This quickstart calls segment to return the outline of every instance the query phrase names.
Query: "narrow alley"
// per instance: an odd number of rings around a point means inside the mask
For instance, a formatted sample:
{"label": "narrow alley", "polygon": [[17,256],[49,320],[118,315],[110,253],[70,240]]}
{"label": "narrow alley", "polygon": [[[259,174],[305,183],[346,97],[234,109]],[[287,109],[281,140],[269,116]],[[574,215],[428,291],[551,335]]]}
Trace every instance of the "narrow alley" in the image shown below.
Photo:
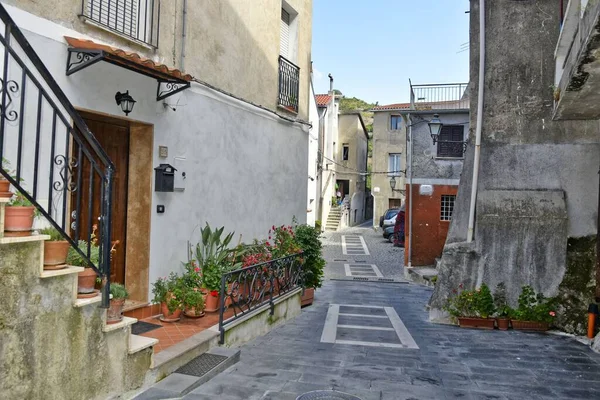
{"label": "narrow alley", "polygon": [[[392,246],[371,228],[361,227],[326,233],[324,237],[327,281],[317,292],[314,305],[304,309],[299,317],[242,347],[240,362],[188,394],[184,399],[263,399],[292,400],[309,391],[331,389],[355,395],[364,400],[387,399],[600,399],[600,356],[572,338],[550,334],[474,330],[428,323],[426,307],[432,289],[403,281],[401,260],[403,250]],[[356,254],[345,254],[342,244],[350,237],[359,238]],[[167,398],[168,392],[152,389],[146,398]],[[357,275],[368,279],[354,280]],[[380,281],[381,276],[390,280]]]}

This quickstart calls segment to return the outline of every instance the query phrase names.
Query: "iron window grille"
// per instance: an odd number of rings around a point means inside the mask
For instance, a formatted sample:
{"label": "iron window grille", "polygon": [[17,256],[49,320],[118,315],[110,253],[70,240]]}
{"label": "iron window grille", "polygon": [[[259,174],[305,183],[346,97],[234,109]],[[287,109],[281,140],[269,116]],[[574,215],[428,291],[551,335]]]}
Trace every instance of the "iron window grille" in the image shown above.
{"label": "iron window grille", "polygon": [[104,28],[124,36],[130,39],[147,44],[153,47],[158,47],[159,28],[160,18],[160,1],[150,0],[82,0],[82,8],[81,13],[84,18]]}
{"label": "iron window grille", "polygon": [[443,221],[451,221],[455,202],[456,196],[454,195],[441,195],[441,214],[440,219]]}
{"label": "iron window grille", "polygon": [[279,100],[278,98],[279,105],[290,111],[297,113],[298,112],[299,82],[299,76],[300,68],[281,55],[279,58]]}
{"label": "iron window grille", "polygon": [[391,130],[400,130],[402,125],[402,117],[398,115],[392,115],[390,119],[391,126],[390,127]]}
{"label": "iron window grille", "polygon": [[437,141],[437,157],[462,158],[464,153],[466,143],[464,140],[464,126],[456,126],[444,125],[442,128]]}

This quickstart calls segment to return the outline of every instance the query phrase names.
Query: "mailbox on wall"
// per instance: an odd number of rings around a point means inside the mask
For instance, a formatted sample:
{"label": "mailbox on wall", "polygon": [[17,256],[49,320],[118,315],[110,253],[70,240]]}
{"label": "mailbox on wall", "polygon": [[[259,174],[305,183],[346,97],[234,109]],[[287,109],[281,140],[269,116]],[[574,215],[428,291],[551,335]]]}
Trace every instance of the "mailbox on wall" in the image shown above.
{"label": "mailbox on wall", "polygon": [[161,164],[155,168],[155,192],[174,192],[174,181],[175,173],[176,169],[169,164]]}

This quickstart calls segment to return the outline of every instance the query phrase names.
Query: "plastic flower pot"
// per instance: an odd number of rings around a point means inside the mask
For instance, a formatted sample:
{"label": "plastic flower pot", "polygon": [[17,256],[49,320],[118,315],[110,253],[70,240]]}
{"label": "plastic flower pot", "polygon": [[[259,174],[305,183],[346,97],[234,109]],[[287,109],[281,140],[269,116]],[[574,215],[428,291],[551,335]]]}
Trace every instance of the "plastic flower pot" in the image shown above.
{"label": "plastic flower pot", "polygon": [[509,328],[509,322],[510,322],[509,318],[504,318],[496,318],[496,322],[499,330],[508,330]]}
{"label": "plastic flower pot", "polygon": [[529,321],[513,320],[511,321],[513,329],[517,330],[534,331],[547,331],[549,328],[549,324],[544,322]]}
{"label": "plastic flower pot", "polygon": [[464,317],[458,317],[459,323],[460,328],[467,328],[486,329],[493,330],[495,326],[495,319],[491,318],[486,318]]}

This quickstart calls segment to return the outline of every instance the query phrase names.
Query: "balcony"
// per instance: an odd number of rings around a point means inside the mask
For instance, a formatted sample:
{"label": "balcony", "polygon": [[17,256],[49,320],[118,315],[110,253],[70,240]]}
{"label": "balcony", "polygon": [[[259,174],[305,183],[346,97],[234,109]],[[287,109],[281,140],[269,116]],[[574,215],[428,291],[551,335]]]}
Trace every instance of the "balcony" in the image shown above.
{"label": "balcony", "polygon": [[279,106],[293,113],[298,113],[299,83],[299,78],[300,68],[282,56],[279,56],[279,91],[278,102]]}
{"label": "balcony", "polygon": [[467,88],[469,83],[431,84],[413,85],[411,82],[410,105],[410,109],[419,111],[444,112],[462,110],[468,111],[470,106]]}
{"label": "balcony", "polygon": [[570,0],[564,12],[560,34],[555,52],[554,111],[554,118],[567,120],[572,119],[600,119],[600,59],[595,54],[600,48],[600,2],[585,0]]}
{"label": "balcony", "polygon": [[160,15],[160,2],[153,0],[82,0],[81,16],[88,22],[99,27],[110,31],[144,45],[148,45],[155,48],[158,46]]}

